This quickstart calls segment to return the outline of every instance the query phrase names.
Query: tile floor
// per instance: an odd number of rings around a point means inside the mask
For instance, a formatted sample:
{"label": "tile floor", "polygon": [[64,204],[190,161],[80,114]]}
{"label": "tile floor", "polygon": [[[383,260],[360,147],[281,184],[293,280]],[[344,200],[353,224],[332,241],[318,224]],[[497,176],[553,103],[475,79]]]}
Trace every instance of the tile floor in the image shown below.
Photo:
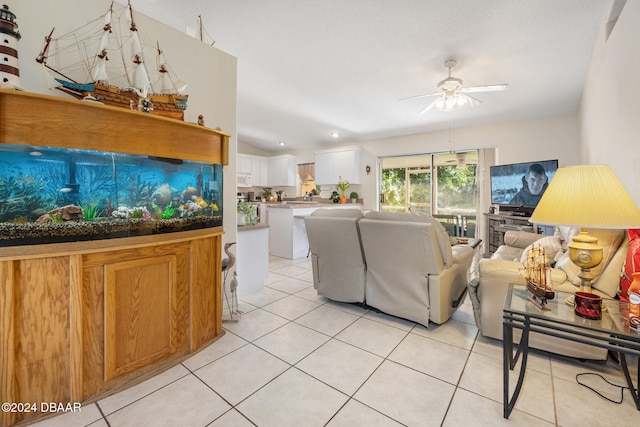
{"label": "tile floor", "polygon": [[[640,418],[627,389],[621,405],[611,403],[576,383],[575,374],[583,372],[598,372],[616,384],[625,384],[622,374],[614,362],[586,363],[535,351],[531,356],[522,393],[509,420],[502,419],[502,342],[481,338],[474,323],[470,303],[466,302],[447,323],[427,329],[411,322],[384,315],[352,305],[332,302],[318,296],[313,288],[311,268],[307,259],[294,261],[272,257],[267,286],[261,291],[241,297],[240,308],[244,313],[238,323],[225,323],[226,334],[215,343],[179,365],[145,382],[96,403],[84,406],[81,413],[63,415],[35,424],[39,426],[195,426],[296,426],[488,426],[501,425],[524,426],[639,426]],[[619,399],[620,392],[596,377],[584,380],[611,397]]]}

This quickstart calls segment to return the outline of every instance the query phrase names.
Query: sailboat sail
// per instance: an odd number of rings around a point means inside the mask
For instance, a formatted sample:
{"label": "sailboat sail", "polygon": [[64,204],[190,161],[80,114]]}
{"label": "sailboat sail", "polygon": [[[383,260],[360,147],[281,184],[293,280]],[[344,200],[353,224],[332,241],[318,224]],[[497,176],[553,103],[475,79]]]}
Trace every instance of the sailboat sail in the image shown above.
{"label": "sailboat sail", "polygon": [[[140,31],[134,18],[130,0],[126,6],[118,5],[112,2],[106,13],[91,22],[60,37],[53,37],[53,30],[45,39],[45,46],[36,59],[48,74],[48,82],[55,82],[50,86],[69,94],[79,99],[94,99],[109,105],[142,110],[158,114],[183,120],[188,98],[183,92],[187,85],[177,79],[168,64],[163,52],[147,39]],[[159,57],[158,77],[153,82],[148,70],[145,56],[151,51]]]}

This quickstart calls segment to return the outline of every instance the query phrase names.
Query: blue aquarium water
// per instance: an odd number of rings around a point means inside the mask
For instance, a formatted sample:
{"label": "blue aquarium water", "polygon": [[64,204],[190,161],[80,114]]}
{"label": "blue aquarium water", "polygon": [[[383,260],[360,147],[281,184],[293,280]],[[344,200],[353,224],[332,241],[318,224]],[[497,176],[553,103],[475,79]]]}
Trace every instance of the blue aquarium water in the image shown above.
{"label": "blue aquarium water", "polygon": [[0,246],[109,238],[187,230],[222,225],[222,165],[136,155],[82,150],[0,144]]}

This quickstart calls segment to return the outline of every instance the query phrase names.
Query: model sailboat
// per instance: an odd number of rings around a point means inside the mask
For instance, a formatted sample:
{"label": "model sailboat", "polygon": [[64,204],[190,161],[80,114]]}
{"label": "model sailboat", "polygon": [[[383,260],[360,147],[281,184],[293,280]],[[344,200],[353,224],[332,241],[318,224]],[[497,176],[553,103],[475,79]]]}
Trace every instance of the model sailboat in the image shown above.
{"label": "model sailboat", "polygon": [[523,264],[523,271],[526,281],[528,291],[532,294],[529,298],[530,301],[543,310],[546,309],[547,300],[555,298],[555,293],[553,289],[550,285],[550,270],[547,264],[547,259],[544,247],[540,246],[534,246],[527,251],[525,260]]}
{"label": "model sailboat", "polygon": [[45,39],[45,46],[36,59],[43,67],[53,88],[60,90],[79,99],[96,100],[108,105],[123,107],[184,120],[184,111],[187,107],[188,95],[182,93],[187,86],[173,75],[158,42],[154,47],[157,63],[157,76],[153,82],[148,72],[143,51],[146,46],[142,42],[130,2],[120,14],[114,13],[113,1],[107,12],[101,17],[59,38],[53,38],[54,29]]}

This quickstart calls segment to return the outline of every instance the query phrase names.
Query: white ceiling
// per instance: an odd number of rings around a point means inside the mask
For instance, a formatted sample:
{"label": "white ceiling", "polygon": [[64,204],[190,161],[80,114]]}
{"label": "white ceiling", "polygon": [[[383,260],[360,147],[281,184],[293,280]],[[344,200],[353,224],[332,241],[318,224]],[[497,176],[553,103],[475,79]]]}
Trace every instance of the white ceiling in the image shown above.
{"label": "white ceiling", "polygon": [[[335,144],[447,129],[454,119],[455,126],[462,127],[577,112],[584,80],[598,33],[611,8],[613,0],[229,0],[132,0],[133,6],[138,11],[189,34],[194,34],[198,15],[202,16],[205,29],[216,42],[216,47],[238,58],[238,140],[265,151],[276,152],[326,147]],[[465,86],[509,83],[509,91],[476,94],[482,105],[450,114],[434,110],[424,115],[418,114],[433,98],[402,101],[398,99],[435,91],[437,83],[448,75],[443,62],[451,57],[459,62],[451,75],[463,79]],[[336,130],[342,135],[336,140],[329,135]]]}

